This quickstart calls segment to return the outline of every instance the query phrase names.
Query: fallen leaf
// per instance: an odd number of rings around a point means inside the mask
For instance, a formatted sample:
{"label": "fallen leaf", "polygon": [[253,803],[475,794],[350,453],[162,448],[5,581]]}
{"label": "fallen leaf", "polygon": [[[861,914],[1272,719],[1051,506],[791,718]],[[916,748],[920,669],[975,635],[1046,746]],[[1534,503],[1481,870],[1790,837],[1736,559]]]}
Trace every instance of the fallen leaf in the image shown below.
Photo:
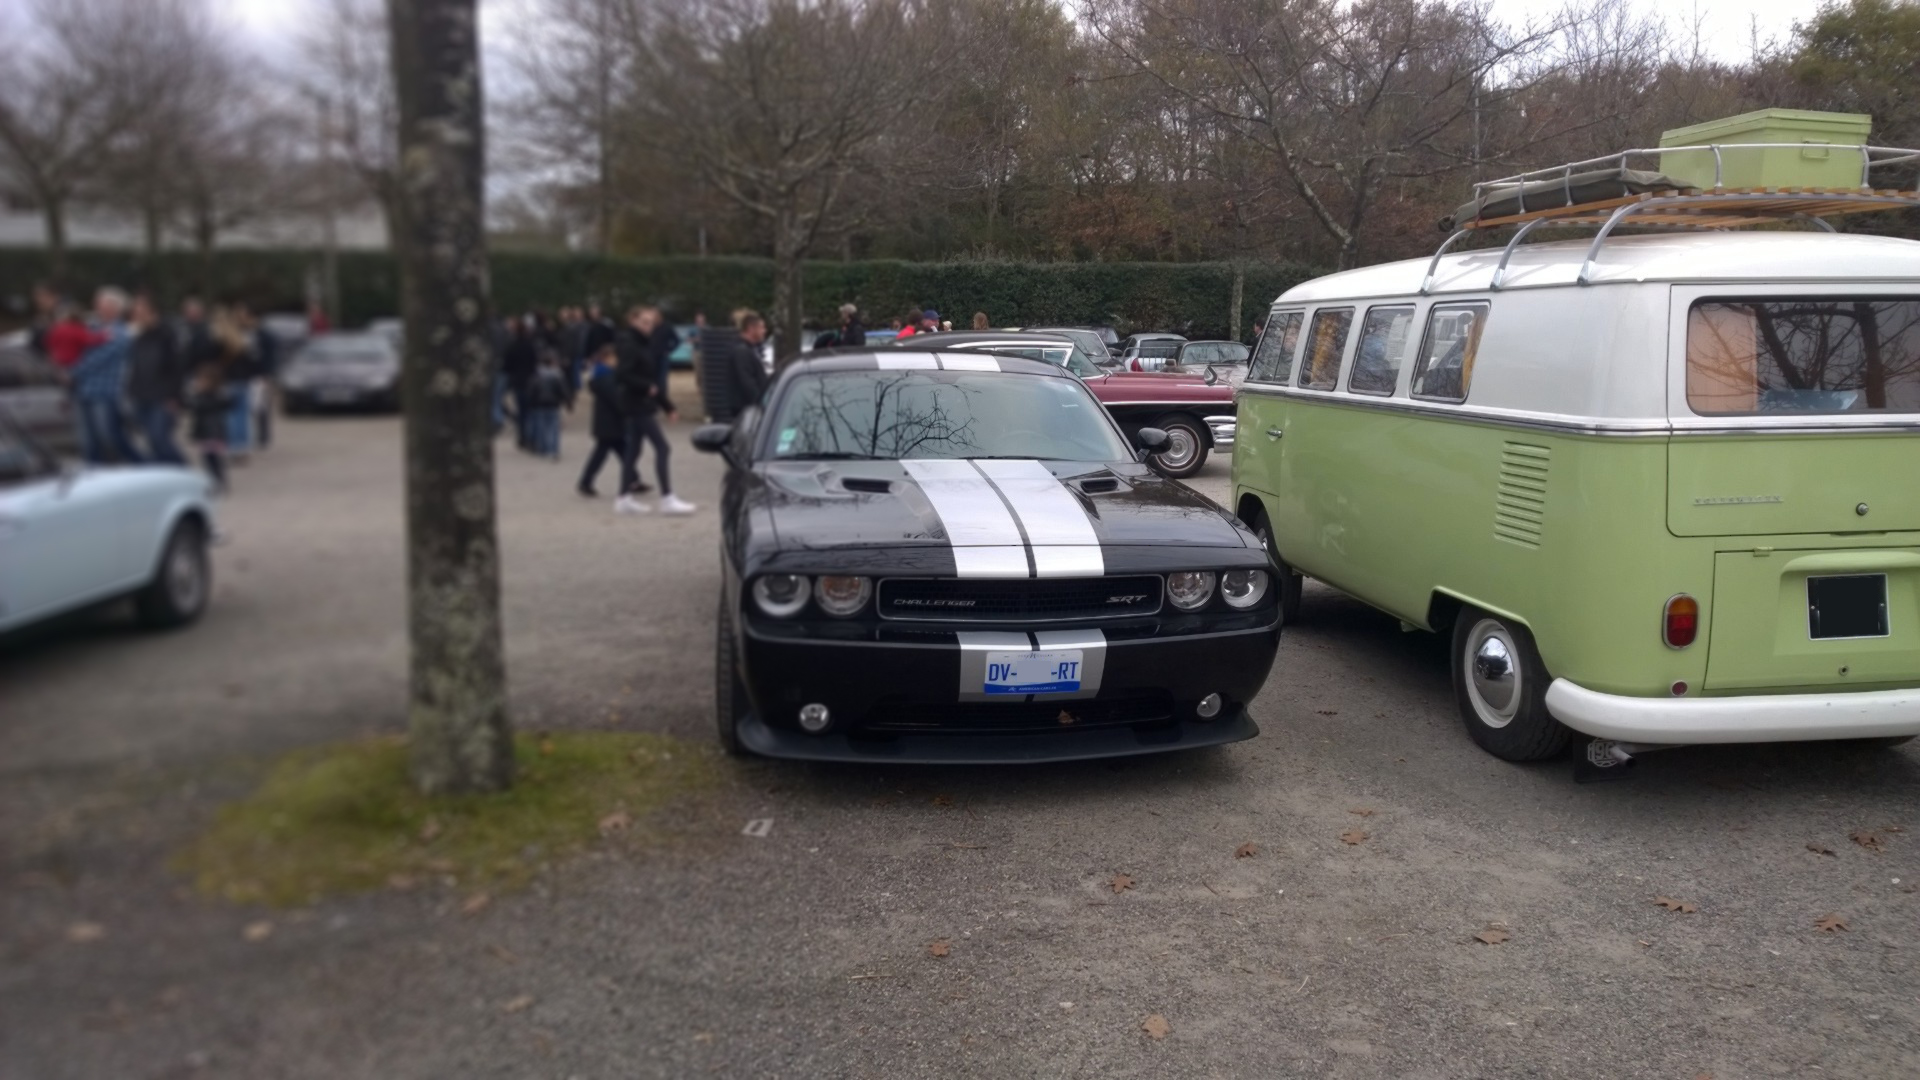
{"label": "fallen leaf", "polygon": [[1670,911],[1685,913],[1696,913],[1698,909],[1696,904],[1664,896],[1654,898],[1654,903]]}
{"label": "fallen leaf", "polygon": [[1255,856],[1259,850],[1253,842],[1247,842],[1236,848],[1234,854],[1236,858],[1247,858]]}
{"label": "fallen leaf", "polygon": [[1135,883],[1134,879],[1123,873],[1116,873],[1109,882],[1111,890],[1116,894],[1132,888]]}
{"label": "fallen leaf", "polygon": [[1651,948],[1653,943],[1650,941],[1642,939],[1637,939],[1638,944],[1644,947]]}
{"label": "fallen leaf", "polygon": [[464,916],[471,916],[477,914],[489,905],[491,899],[489,894],[485,892],[479,892],[469,897],[460,907],[460,913]]}
{"label": "fallen leaf", "polygon": [[953,801],[951,797],[943,794],[941,795],[935,795],[931,800],[932,805],[941,806],[949,806],[953,805]]}
{"label": "fallen leaf", "polygon": [[1171,1029],[1165,1018],[1159,1014],[1151,1014],[1142,1021],[1141,1028],[1149,1037],[1155,1040],[1162,1040],[1170,1033]]}
{"label": "fallen leaf", "polygon": [[1077,722],[1078,718],[1064,709],[1059,712],[1057,719],[1059,724],[1064,725],[1070,725]]}
{"label": "fallen leaf", "polygon": [[699,1043],[709,1043],[713,1042],[715,1037],[713,1033],[709,1032],[698,1032],[693,1037],[693,1041]]}
{"label": "fallen leaf", "polygon": [[1877,854],[1883,852],[1883,843],[1880,837],[1872,832],[1862,831],[1857,831],[1848,835],[1851,841],[1868,850]]}
{"label": "fallen leaf", "polygon": [[69,941],[76,943],[89,943],[103,939],[106,932],[104,926],[98,923],[89,921],[79,921],[70,925],[66,931],[66,936]]}
{"label": "fallen leaf", "polygon": [[1897,833],[1902,833],[1906,831],[1904,827],[1896,824],[1888,824],[1880,827],[1882,832]]}
{"label": "fallen leaf", "polygon": [[531,1006],[535,1000],[532,995],[521,995],[510,1000],[501,1005],[500,1012],[509,1014],[523,1011]]}
{"label": "fallen leaf", "polygon": [[1359,829],[1352,829],[1340,834],[1339,839],[1347,845],[1357,845],[1369,839],[1369,834]]}
{"label": "fallen leaf", "polygon": [[1835,852],[1816,843],[1809,842],[1805,845],[1806,849],[1820,855],[1837,857]]}
{"label": "fallen leaf", "polygon": [[251,923],[244,927],[242,934],[245,941],[252,942],[260,942],[271,936],[274,929],[273,922],[262,920]]}
{"label": "fallen leaf", "polygon": [[951,948],[949,941],[942,939],[929,943],[928,950],[931,957],[938,958],[944,958],[950,956]]}
{"label": "fallen leaf", "polygon": [[1497,945],[1508,941],[1512,938],[1510,932],[1500,927],[1489,925],[1488,928],[1473,935],[1475,939],[1489,945]]}
{"label": "fallen leaf", "polygon": [[444,831],[441,823],[435,818],[430,818],[421,828],[418,835],[421,842],[430,843],[438,837]]}
{"label": "fallen leaf", "polygon": [[1353,815],[1364,817],[1372,816],[1376,811],[1371,808],[1351,808],[1348,812]]}
{"label": "fallen leaf", "polygon": [[1836,931],[1849,932],[1849,927],[1844,918],[1833,913],[1829,913],[1816,921],[1814,926],[1819,930],[1830,933]]}
{"label": "fallen leaf", "polygon": [[601,818],[598,824],[598,829],[602,836],[610,836],[616,833],[625,831],[632,825],[632,816],[624,810],[617,810]]}

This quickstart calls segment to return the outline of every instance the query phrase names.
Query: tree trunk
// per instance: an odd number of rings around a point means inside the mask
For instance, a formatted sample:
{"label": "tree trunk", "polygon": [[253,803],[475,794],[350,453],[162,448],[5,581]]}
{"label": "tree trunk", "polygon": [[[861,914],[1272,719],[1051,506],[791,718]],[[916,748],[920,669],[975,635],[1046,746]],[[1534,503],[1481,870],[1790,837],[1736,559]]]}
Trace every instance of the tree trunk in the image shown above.
{"label": "tree trunk", "polygon": [[1231,291],[1229,321],[1229,340],[1240,341],[1240,330],[1243,311],[1243,301],[1245,274],[1245,262],[1237,258],[1232,262],[1233,272]]}
{"label": "tree trunk", "polygon": [[48,249],[48,276],[58,289],[67,288],[68,252],[64,200],[44,193],[39,194],[42,203]]}
{"label": "tree trunk", "polygon": [[388,0],[394,76],[400,107],[395,243],[401,268],[406,350],[402,381],[406,416],[406,466],[411,664],[410,735],[413,779],[427,793],[500,790],[512,784],[513,755],[502,644],[490,397],[493,374],[487,256],[483,218],[483,125],[475,0]]}
{"label": "tree trunk", "polygon": [[802,339],[803,295],[803,257],[805,253],[792,220],[784,215],[776,221],[775,248],[773,322],[775,329],[775,363],[781,363],[800,352]]}

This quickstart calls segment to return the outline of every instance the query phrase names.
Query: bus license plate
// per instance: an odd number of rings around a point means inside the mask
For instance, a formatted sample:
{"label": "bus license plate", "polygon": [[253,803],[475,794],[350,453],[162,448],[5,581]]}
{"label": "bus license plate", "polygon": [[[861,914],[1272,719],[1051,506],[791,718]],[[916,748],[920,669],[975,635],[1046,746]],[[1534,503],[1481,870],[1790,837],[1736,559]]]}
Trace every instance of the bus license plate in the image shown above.
{"label": "bus license plate", "polygon": [[1083,650],[1053,650],[1049,651],[990,651],[986,656],[983,693],[1019,695],[1042,693],[1073,692],[1080,690]]}
{"label": "bus license plate", "polygon": [[1834,639],[1884,637],[1889,635],[1887,604],[1887,579],[1884,573],[1834,576],[1814,576],[1807,579],[1809,637],[1813,639]]}

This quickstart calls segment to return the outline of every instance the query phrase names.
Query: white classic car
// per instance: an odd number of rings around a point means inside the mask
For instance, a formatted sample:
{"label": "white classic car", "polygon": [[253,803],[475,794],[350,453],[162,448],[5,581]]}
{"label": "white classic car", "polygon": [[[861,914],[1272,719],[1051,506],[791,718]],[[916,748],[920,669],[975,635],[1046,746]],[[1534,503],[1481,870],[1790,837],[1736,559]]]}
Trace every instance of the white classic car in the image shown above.
{"label": "white classic car", "polygon": [[63,464],[24,434],[12,420],[0,415],[0,633],[99,602],[132,595],[141,621],[160,628],[193,622],[205,609],[212,588],[208,548],[215,532],[207,478],[184,467],[163,465],[84,467]]}

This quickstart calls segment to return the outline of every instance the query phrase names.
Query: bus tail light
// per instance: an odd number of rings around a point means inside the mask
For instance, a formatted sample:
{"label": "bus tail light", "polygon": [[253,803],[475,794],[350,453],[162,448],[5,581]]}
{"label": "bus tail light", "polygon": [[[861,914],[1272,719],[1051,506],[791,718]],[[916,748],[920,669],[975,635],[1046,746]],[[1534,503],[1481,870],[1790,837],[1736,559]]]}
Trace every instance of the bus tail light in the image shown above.
{"label": "bus tail light", "polygon": [[1665,606],[1663,624],[1663,640],[1669,648],[1682,649],[1689,646],[1696,640],[1699,626],[1699,606],[1697,601],[1689,595],[1679,594],[1668,600]]}

